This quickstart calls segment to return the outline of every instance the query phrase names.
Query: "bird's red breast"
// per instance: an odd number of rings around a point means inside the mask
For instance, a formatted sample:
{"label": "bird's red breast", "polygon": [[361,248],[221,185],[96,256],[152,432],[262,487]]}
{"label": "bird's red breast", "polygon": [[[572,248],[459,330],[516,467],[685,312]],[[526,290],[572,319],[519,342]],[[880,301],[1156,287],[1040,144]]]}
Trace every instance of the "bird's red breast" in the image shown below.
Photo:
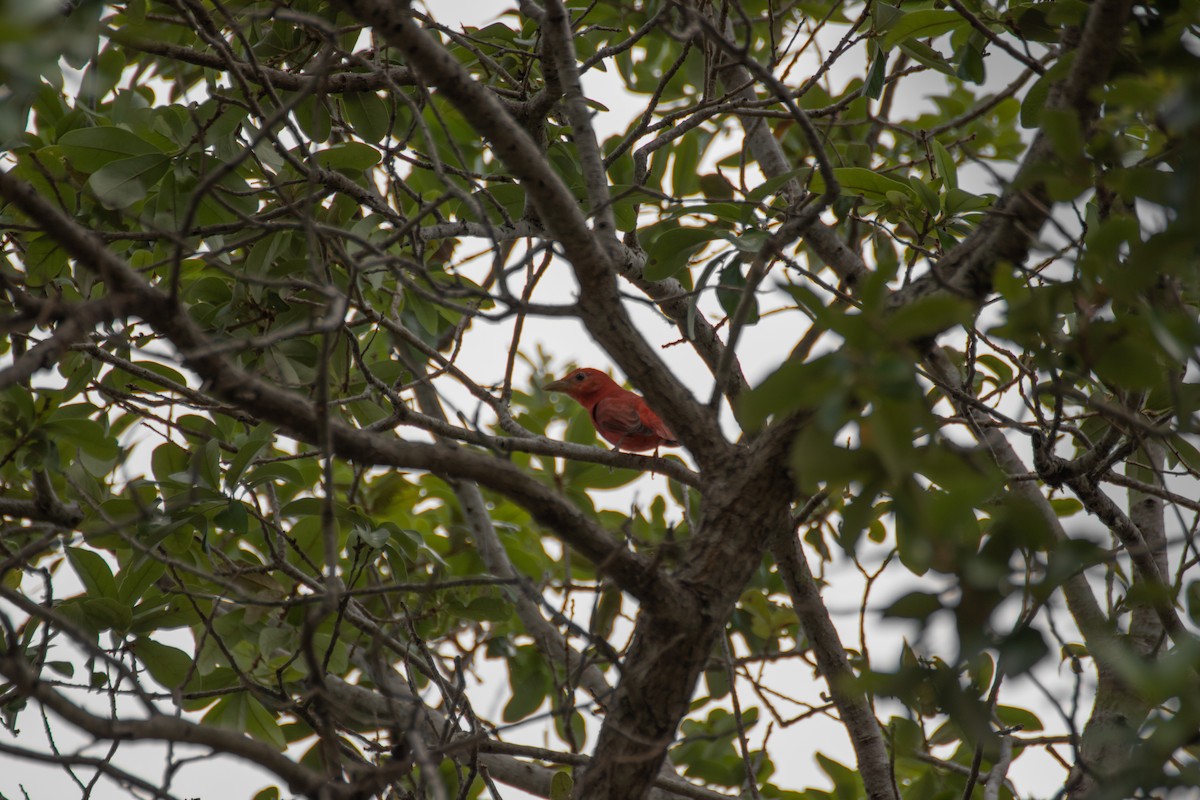
{"label": "bird's red breast", "polygon": [[669,428],[642,397],[621,387],[602,371],[580,367],[563,378],[545,385],[546,390],[567,394],[587,409],[598,433],[618,449],[638,452],[656,449],[661,446],[677,446],[679,442]]}

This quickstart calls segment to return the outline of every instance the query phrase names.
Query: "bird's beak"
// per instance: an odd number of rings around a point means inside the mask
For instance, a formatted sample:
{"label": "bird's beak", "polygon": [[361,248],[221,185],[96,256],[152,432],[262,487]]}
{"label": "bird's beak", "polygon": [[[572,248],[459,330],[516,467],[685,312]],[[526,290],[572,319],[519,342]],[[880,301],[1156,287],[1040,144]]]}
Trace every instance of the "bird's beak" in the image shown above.
{"label": "bird's beak", "polygon": [[565,393],[567,391],[569,384],[564,380],[556,380],[544,385],[542,388],[546,391],[555,392],[561,392]]}

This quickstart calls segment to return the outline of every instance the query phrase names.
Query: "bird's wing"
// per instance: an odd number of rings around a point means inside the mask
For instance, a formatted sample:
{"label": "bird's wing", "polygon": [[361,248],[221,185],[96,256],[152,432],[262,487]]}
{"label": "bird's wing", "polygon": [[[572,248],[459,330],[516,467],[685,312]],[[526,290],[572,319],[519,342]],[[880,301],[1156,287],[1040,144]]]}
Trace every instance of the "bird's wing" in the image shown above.
{"label": "bird's wing", "polygon": [[597,428],[624,435],[640,435],[656,433],[652,428],[644,423],[637,404],[631,401],[632,398],[612,396],[602,398],[593,405],[591,416]]}
{"label": "bird's wing", "polygon": [[670,429],[662,420],[644,401],[639,398],[638,409],[641,424],[663,440],[667,444],[679,444],[678,440]]}

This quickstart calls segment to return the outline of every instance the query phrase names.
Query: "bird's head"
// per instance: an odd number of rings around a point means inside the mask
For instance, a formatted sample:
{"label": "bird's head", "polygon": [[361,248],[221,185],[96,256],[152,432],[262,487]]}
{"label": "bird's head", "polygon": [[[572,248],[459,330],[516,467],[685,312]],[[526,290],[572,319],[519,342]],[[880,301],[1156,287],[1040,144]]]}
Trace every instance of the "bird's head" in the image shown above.
{"label": "bird's head", "polygon": [[617,384],[609,376],[599,370],[591,368],[579,368],[569,373],[561,379],[546,384],[543,388],[548,391],[564,393],[578,400],[600,393]]}

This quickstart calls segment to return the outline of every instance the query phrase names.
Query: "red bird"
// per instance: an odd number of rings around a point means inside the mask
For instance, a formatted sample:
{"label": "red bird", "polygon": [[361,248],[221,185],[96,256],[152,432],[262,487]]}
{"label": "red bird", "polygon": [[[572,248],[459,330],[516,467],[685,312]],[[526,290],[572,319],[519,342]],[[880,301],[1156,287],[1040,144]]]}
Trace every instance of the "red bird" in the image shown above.
{"label": "red bird", "polygon": [[582,368],[544,386],[545,390],[567,394],[587,409],[598,433],[619,450],[638,451],[656,450],[660,445],[676,446],[680,444],[672,432],[641,396],[623,388],[601,371],[589,368]]}

